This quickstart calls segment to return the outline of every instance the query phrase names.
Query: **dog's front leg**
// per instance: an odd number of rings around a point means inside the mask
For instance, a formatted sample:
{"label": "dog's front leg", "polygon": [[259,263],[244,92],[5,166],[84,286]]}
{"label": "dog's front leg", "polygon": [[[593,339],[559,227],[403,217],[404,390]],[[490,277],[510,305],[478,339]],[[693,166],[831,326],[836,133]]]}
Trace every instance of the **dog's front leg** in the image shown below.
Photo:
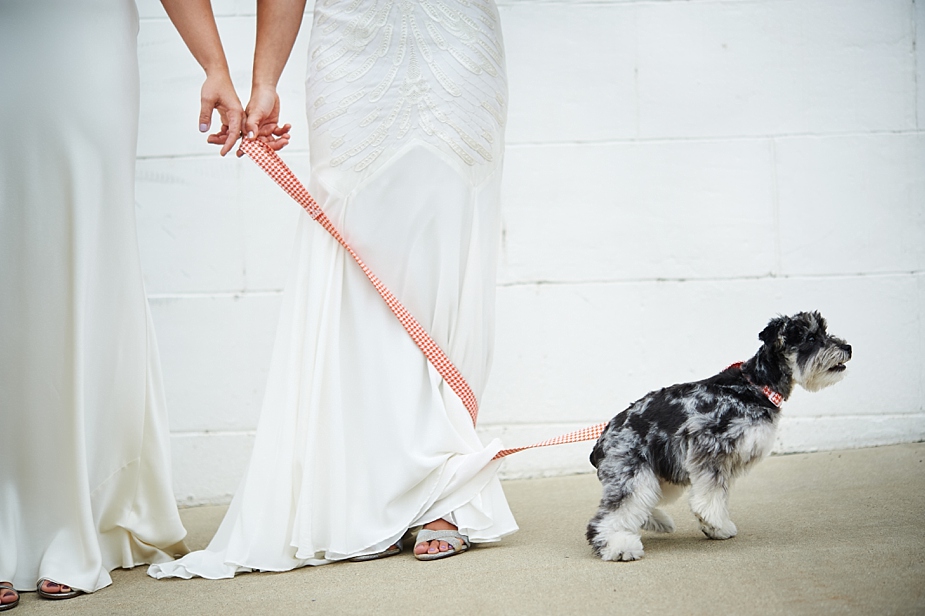
{"label": "dog's front leg", "polygon": [[729,517],[728,508],[728,490],[730,486],[729,478],[719,469],[703,469],[691,475],[690,508],[699,521],[702,532],[709,538],[721,540],[735,537],[738,530]]}

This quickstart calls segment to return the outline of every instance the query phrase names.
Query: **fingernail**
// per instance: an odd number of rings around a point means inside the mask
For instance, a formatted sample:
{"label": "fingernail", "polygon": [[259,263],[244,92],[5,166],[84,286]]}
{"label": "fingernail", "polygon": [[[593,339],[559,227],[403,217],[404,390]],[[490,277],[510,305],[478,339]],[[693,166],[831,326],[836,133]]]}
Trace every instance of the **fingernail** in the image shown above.
{"label": "fingernail", "polygon": [[207,131],[209,127],[208,124],[204,123],[202,123],[199,125],[199,129],[201,132],[205,132]]}
{"label": "fingernail", "polygon": [[253,131],[249,131],[248,134],[248,138],[250,139],[254,139],[254,133]]}

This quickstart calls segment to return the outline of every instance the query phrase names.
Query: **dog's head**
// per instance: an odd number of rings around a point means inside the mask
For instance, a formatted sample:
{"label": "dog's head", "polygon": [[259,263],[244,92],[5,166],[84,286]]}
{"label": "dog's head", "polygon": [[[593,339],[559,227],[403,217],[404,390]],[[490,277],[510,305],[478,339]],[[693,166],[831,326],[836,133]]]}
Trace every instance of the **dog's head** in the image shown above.
{"label": "dog's head", "polygon": [[772,319],[767,326],[759,335],[770,355],[776,357],[785,364],[793,380],[809,391],[816,391],[835,384],[844,377],[846,370],[845,364],[852,356],[851,346],[841,339],[828,334],[825,319],[817,312],[802,312],[789,317],[783,316]]}

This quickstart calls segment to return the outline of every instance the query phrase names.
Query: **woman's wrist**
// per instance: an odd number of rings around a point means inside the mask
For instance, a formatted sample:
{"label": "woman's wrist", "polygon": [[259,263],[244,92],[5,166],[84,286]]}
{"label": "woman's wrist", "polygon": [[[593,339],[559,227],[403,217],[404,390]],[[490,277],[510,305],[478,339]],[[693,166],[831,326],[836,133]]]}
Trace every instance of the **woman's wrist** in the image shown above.
{"label": "woman's wrist", "polygon": [[230,80],[230,70],[228,65],[224,58],[221,59],[214,62],[202,64],[202,66],[207,78],[224,78]]}
{"label": "woman's wrist", "polygon": [[275,79],[266,77],[260,77],[255,75],[252,79],[252,91],[261,90],[269,90],[274,92],[277,90],[278,82],[278,78]]}
{"label": "woman's wrist", "polygon": [[258,98],[264,97],[269,99],[278,96],[276,84],[267,82],[252,82],[251,86],[250,97],[251,100]]}

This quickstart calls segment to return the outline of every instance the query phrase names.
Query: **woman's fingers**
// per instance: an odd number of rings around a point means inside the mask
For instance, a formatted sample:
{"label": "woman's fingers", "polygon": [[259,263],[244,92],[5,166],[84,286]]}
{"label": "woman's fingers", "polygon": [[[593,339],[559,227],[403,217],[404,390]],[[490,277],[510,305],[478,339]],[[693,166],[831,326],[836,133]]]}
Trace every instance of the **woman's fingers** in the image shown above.
{"label": "woman's fingers", "polygon": [[211,123],[211,117],[214,106],[210,102],[203,98],[201,101],[201,108],[199,118],[199,128],[200,132],[205,133],[209,130]]}
{"label": "woman's fingers", "polygon": [[207,137],[207,143],[221,146],[220,155],[225,156],[240,136],[244,119],[244,112],[227,72],[207,76],[201,91],[201,105],[199,121],[199,127],[201,132],[208,132],[213,112],[218,111],[222,121],[222,127],[220,131]]}
{"label": "woman's fingers", "polygon": [[234,110],[227,113],[228,119],[228,125],[223,125],[223,129],[227,133],[220,152],[221,156],[225,156],[234,146],[241,134],[243,119],[243,112]]}
{"label": "woman's fingers", "polygon": [[268,143],[269,146],[272,150],[276,151],[280,150],[285,147],[289,143],[289,139],[288,135],[284,135],[286,136],[279,137]]}
{"label": "woman's fingers", "polygon": [[264,115],[262,110],[255,110],[247,113],[243,131],[244,137],[249,140],[255,139],[259,133],[261,124],[264,120]]}
{"label": "woman's fingers", "polygon": [[[269,87],[257,87],[252,92],[251,98],[245,111],[246,117],[243,127],[244,138],[250,140],[257,140],[265,144],[275,152],[289,145],[291,124],[279,125],[279,118],[280,104],[275,88]],[[239,157],[244,153],[240,149],[236,152]]]}

